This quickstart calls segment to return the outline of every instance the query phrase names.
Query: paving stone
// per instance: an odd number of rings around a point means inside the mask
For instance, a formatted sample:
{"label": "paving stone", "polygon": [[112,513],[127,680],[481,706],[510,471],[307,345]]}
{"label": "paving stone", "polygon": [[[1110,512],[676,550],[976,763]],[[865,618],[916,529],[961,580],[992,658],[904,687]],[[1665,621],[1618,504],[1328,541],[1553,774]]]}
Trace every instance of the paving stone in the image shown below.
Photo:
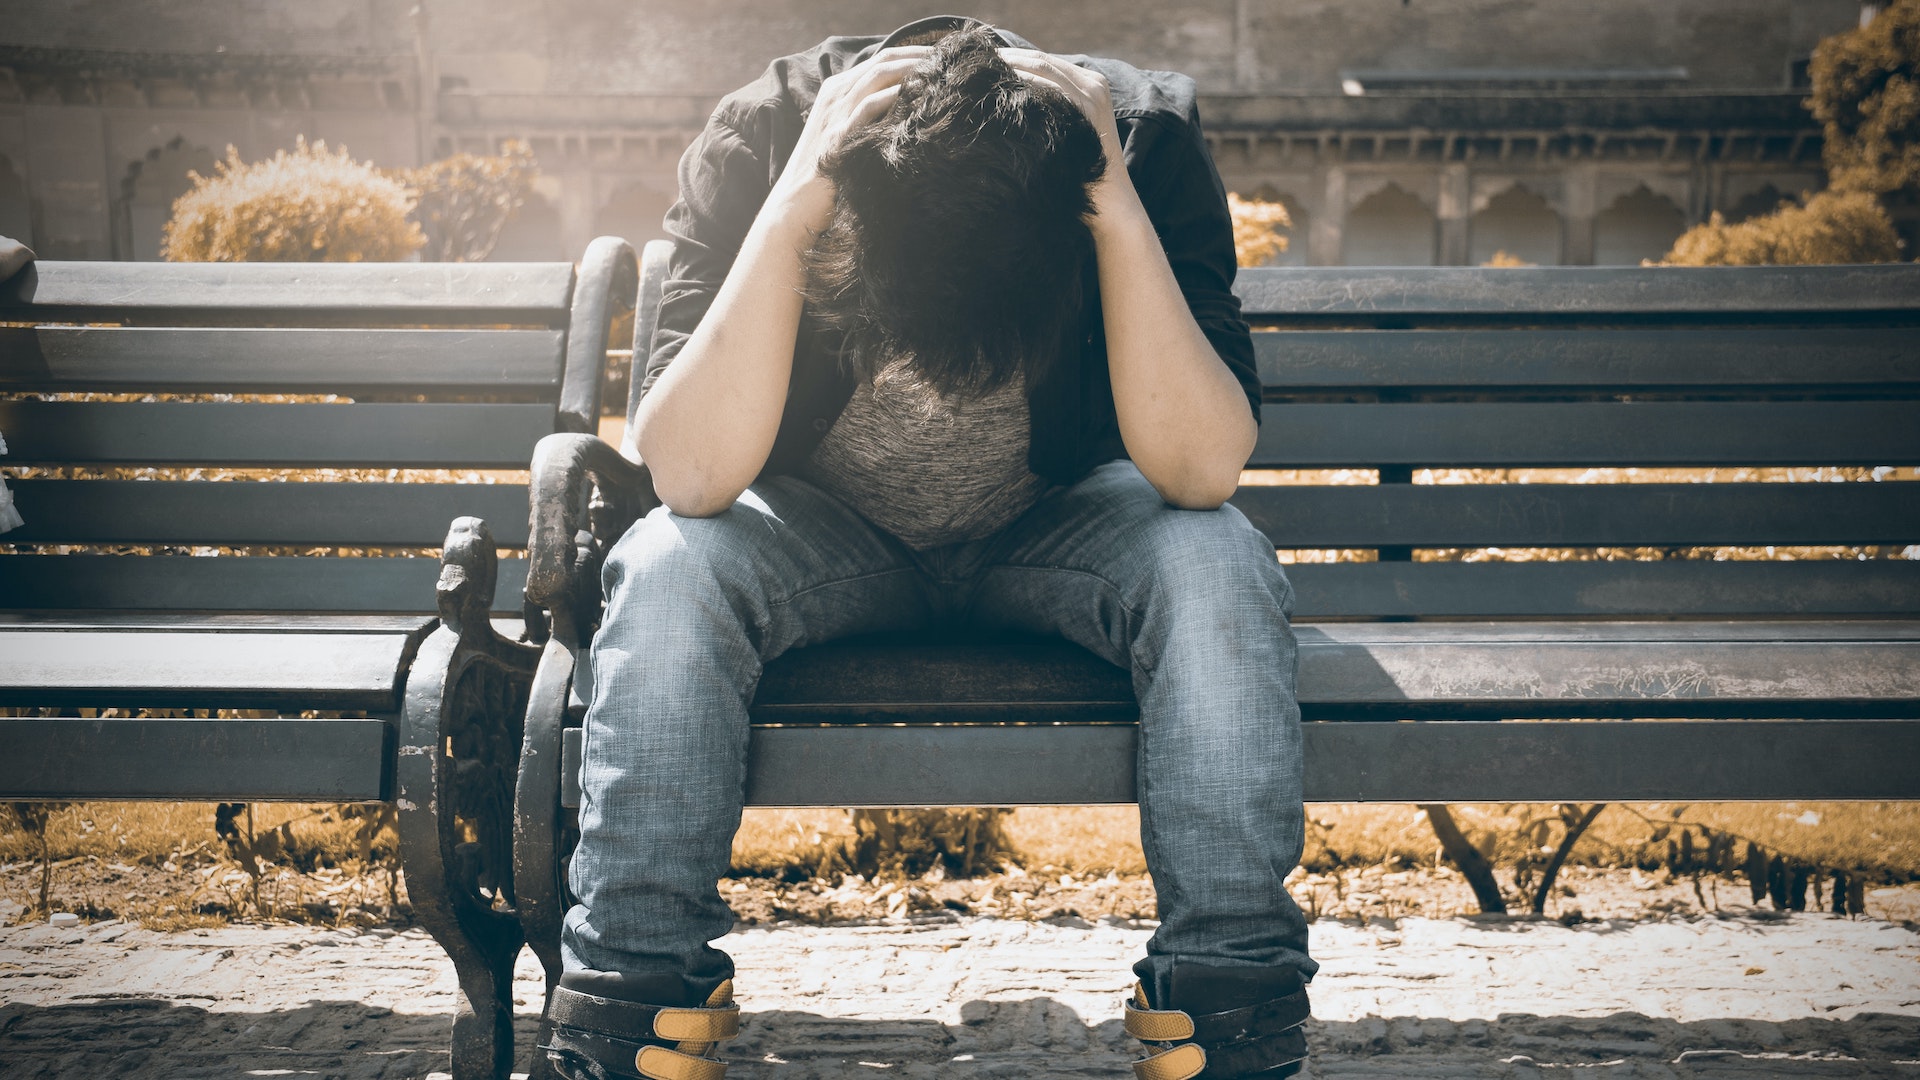
{"label": "paving stone", "polygon": [[[1769,923],[1715,920],[1588,926],[1455,920],[1315,924],[1314,947],[1325,968],[1315,984],[1309,1076],[1330,1080],[1535,1077],[1640,1078],[1839,1076],[1919,1080],[1920,935],[1892,925],[1806,916]],[[450,964],[423,932],[350,933],[295,927],[241,927],[168,935],[110,923],[78,928],[78,946],[40,926],[0,930],[0,1077],[150,1078],[309,1075],[379,1080],[443,1076],[455,988]],[[1130,970],[1151,929],[1071,921],[1049,925],[969,917],[959,922],[740,930],[723,943],[738,960],[744,1034],[727,1049],[739,1080],[838,1078],[1126,1077],[1137,1050],[1119,1023]],[[524,955],[517,971],[518,1043],[530,1047],[542,993],[538,965]]]}

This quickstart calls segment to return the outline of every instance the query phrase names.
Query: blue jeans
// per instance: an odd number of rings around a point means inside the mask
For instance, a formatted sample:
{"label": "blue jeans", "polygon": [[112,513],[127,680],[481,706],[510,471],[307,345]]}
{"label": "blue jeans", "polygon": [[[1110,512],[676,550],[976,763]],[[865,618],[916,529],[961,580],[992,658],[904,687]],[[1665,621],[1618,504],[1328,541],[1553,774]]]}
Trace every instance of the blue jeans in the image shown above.
{"label": "blue jeans", "polygon": [[717,891],[743,807],[751,701],[764,663],[791,649],[854,634],[954,625],[1058,634],[1131,671],[1141,713],[1137,775],[1144,854],[1156,888],[1160,918],[1142,972],[1164,985],[1175,961],[1222,966],[1291,966],[1310,978],[1304,918],[1282,884],[1301,854],[1304,822],[1291,591],[1268,540],[1235,508],[1187,512],[1167,505],[1130,462],[1114,460],[1071,487],[1056,488],[1003,532],[984,540],[915,552],[819,489],[791,476],[764,480],[717,517],[693,520],[659,509],[634,525],[611,551],[604,568],[605,618],[580,677],[588,707],[579,842],[570,874],[579,902],[564,920],[563,951],[568,970],[681,974],[692,987],[709,987],[732,974],[731,959],[708,943],[729,933],[735,918]]}

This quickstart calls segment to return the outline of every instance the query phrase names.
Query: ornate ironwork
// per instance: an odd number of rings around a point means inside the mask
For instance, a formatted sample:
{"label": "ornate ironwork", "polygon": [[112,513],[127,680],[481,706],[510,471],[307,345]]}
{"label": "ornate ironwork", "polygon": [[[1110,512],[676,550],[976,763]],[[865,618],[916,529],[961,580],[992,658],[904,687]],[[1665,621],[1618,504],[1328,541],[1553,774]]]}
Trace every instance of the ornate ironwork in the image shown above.
{"label": "ornate ironwork", "polygon": [[457,1080],[505,1078],[512,1059],[512,966],[524,940],[515,906],[513,883],[513,805],[525,711],[539,651],[497,635],[490,620],[497,568],[493,540],[483,521],[463,517],[455,522],[445,545],[438,593],[442,624],[422,645],[408,680],[397,777],[402,855],[415,916],[452,957],[464,996],[453,1025],[452,1070]]}

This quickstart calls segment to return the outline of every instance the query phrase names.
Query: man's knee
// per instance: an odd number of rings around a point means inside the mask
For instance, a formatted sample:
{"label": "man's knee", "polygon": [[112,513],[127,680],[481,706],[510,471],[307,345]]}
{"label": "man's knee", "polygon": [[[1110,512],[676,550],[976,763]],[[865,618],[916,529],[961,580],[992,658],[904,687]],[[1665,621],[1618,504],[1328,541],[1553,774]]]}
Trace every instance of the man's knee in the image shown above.
{"label": "man's knee", "polygon": [[1227,603],[1243,608],[1250,597],[1267,597],[1283,618],[1292,614],[1293,590],[1277,560],[1271,541],[1231,504],[1212,511],[1181,510],[1162,505],[1140,532],[1141,555],[1146,561],[1154,597],[1161,603],[1182,607],[1207,607]]}
{"label": "man's knee", "polygon": [[602,573],[603,593],[611,605],[680,601],[717,592],[735,597],[757,580],[756,561],[746,536],[751,527],[738,507],[709,518],[691,518],[673,514],[663,506],[654,510],[630,527],[609,552]]}

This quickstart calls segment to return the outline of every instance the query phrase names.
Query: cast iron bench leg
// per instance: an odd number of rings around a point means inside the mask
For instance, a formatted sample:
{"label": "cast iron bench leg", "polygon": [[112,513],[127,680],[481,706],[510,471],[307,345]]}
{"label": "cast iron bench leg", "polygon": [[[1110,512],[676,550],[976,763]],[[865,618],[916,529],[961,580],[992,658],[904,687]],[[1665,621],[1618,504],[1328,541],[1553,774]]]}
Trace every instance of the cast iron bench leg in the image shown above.
{"label": "cast iron bench leg", "polygon": [[438,590],[442,624],[422,645],[407,680],[396,781],[401,852],[411,906],[419,921],[454,960],[462,995],[452,1036],[452,1072],[456,1080],[505,1080],[513,1061],[512,970],[523,941],[513,890],[512,815],[524,712],[539,651],[498,637],[489,620],[496,571],[494,542],[482,521],[461,517],[448,536]]}
{"label": "cast iron bench leg", "polygon": [[[549,640],[541,657],[528,701],[516,793],[513,851],[517,907],[526,941],[543,966],[549,999],[561,975],[560,937],[562,921],[571,902],[565,879],[566,858],[578,833],[571,814],[561,807],[562,731],[566,723],[574,666],[572,653],[560,640]],[[543,1056],[536,1054],[528,1080],[550,1080],[552,1074]]]}

